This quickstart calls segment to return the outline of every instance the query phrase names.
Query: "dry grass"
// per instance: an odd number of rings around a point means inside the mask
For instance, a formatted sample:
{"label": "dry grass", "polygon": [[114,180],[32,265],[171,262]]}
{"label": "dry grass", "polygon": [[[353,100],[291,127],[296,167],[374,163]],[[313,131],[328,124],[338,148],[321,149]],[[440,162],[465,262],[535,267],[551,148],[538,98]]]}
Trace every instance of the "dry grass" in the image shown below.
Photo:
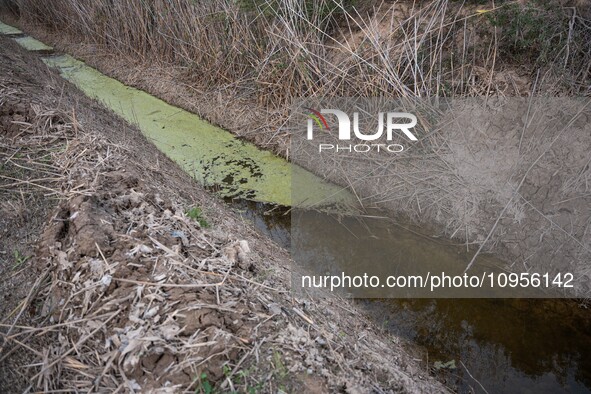
{"label": "dry grass", "polygon": [[[18,187],[59,198],[58,205],[47,219],[42,236],[30,257],[29,273],[15,304],[0,320],[0,391],[24,389],[47,392],[80,391],[204,392],[253,392],[371,391],[406,390],[414,392],[445,391],[420,370],[394,338],[372,327],[348,300],[297,298],[290,293],[289,259],[285,251],[263,239],[204,191],[191,183],[188,175],[173,171],[171,162],[165,161],[137,130],[115,118],[48,73],[39,70],[41,62],[6,39],[8,49],[0,58],[0,66],[11,78],[4,83],[0,99],[20,104],[19,114],[0,105],[0,113],[23,117],[17,127],[0,116],[6,153],[0,158],[12,160],[15,168],[39,166],[44,172],[40,177],[27,171],[0,181],[11,185],[0,192],[12,193]],[[206,229],[184,212],[198,201],[211,228]],[[109,132],[119,141],[132,141],[121,147],[103,137]],[[27,149],[28,161],[12,155],[18,149]],[[65,106],[66,111],[50,110],[51,104]],[[180,198],[179,188],[191,192]],[[162,166],[153,166],[155,156]],[[36,117],[33,105],[41,109]]]}
{"label": "dry grass", "polygon": [[[296,300],[288,291],[289,280],[275,263],[263,262],[264,257],[252,249],[252,244],[225,231],[203,229],[198,222],[187,216],[183,205],[153,191],[140,180],[135,167],[126,163],[125,150],[82,128],[76,122],[63,123],[62,133],[51,132],[34,139],[47,148],[53,143],[51,165],[60,175],[56,185],[42,187],[60,196],[61,201],[46,228],[34,257],[36,265],[44,267],[16,309],[0,322],[0,362],[10,361],[15,354],[27,352],[28,362],[11,369],[29,381],[25,391],[59,392],[63,390],[109,392],[125,391],[192,392],[210,393],[212,388],[232,392],[274,392],[278,389],[303,392],[316,388],[335,390],[339,387],[363,391],[402,384],[420,390],[433,387],[414,382],[381,354],[389,354],[392,345],[376,340],[366,327],[356,326],[364,319],[345,300]],[[359,358],[380,369],[389,381],[381,383],[353,367]],[[23,321],[24,315],[34,315],[34,325]],[[354,352],[349,345],[354,341],[356,345]]]}
{"label": "dry grass", "polygon": [[[223,93],[227,89],[247,96],[261,105],[277,110],[287,107],[293,98],[304,96],[427,96],[453,94],[477,94],[490,87],[474,74],[488,75],[492,70],[494,48],[482,54],[475,52],[467,27],[481,18],[476,14],[464,16],[465,10],[451,8],[447,1],[434,1],[421,6],[379,4],[362,15],[338,2],[326,0],[310,3],[294,0],[279,2],[268,0],[251,2],[249,7],[241,6],[241,2],[227,1],[210,2],[158,1],[148,3],[99,1],[86,4],[67,0],[51,2],[26,1],[20,4],[21,17],[43,22],[58,30],[64,30],[80,35],[125,56],[132,55],[148,63],[156,60],[185,69],[189,79],[199,86],[214,86]],[[459,37],[466,37],[460,48],[461,66],[456,68],[450,60],[448,53]],[[442,91],[444,80],[454,85],[451,92]],[[484,65],[477,72],[475,63]]]}
{"label": "dry grass", "polygon": [[[3,73],[0,83],[0,229],[2,236],[0,243],[0,290],[3,300],[0,310],[0,366],[0,386],[4,387],[6,376],[10,376],[16,391],[22,381],[26,381],[24,371],[12,369],[13,353],[20,348],[22,338],[11,338],[12,333],[19,330],[17,324],[32,323],[30,312],[35,308],[35,299],[44,291],[48,277],[48,270],[34,259],[35,244],[39,238],[46,216],[59,199],[66,198],[73,190],[66,185],[68,174],[55,162],[68,148],[68,144],[75,136],[76,126],[69,115],[61,111],[50,109],[27,96],[23,89],[29,90],[30,85],[12,76],[2,65]],[[26,359],[36,352],[30,348],[39,344],[28,336],[23,350],[15,358]]]}
{"label": "dry grass", "polygon": [[[443,0],[416,3],[364,1],[356,7],[333,0],[310,2],[298,0],[280,1],[269,0],[219,1],[158,0],[148,2],[100,0],[86,3],[70,0],[45,1],[25,0],[13,6],[24,20],[44,24],[61,33],[69,33],[121,57],[131,57],[143,64],[161,64],[178,71],[183,83],[195,92],[214,91],[228,100],[243,100],[261,119],[258,125],[242,122],[271,139],[286,138],[285,129],[289,105],[299,97],[461,97],[493,94],[528,95],[537,69],[542,73],[537,90],[558,90],[572,94],[588,92],[589,80],[589,21],[575,9],[557,4],[551,8],[542,0],[530,3],[525,9],[534,16],[522,22],[518,18],[522,10],[513,2],[501,2],[495,9],[491,4],[459,4]],[[548,24],[548,36],[532,43],[527,62],[518,58],[520,45],[528,45],[532,31],[541,21]],[[510,22],[525,28],[501,27],[496,24]],[[222,110],[223,101],[211,113]],[[507,46],[516,53],[508,53]]]}

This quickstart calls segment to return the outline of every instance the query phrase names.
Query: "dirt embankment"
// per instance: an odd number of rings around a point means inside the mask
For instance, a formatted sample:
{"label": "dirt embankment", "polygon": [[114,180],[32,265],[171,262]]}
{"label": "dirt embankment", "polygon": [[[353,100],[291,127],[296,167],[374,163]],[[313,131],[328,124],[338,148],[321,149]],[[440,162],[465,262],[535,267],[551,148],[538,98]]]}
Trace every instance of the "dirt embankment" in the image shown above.
{"label": "dirt embankment", "polygon": [[0,36],[0,192],[2,196],[1,242],[2,295],[0,330],[0,391],[37,390],[119,392],[215,392],[440,392],[445,391],[407,354],[400,340],[376,329],[348,300],[295,298],[289,292],[289,260],[286,252],[257,234],[251,227],[197,185],[142,137],[138,130],[121,121],[48,70],[35,55],[31,55],[6,38]]}
{"label": "dirt embankment", "polygon": [[[383,176],[388,187],[357,183],[357,192],[369,201],[386,201],[385,207],[420,224],[435,227],[437,235],[451,237],[475,251],[490,252],[505,260],[510,268],[518,272],[532,272],[556,274],[574,273],[578,296],[587,296],[591,290],[587,264],[591,251],[591,203],[589,191],[590,168],[588,153],[591,142],[586,121],[587,113],[580,116],[574,132],[567,131],[554,141],[560,127],[549,127],[534,119],[540,114],[547,118],[550,114],[542,107],[528,109],[529,102],[525,99],[517,103],[524,115],[517,125],[510,123],[510,116],[518,114],[513,107],[505,120],[493,119],[497,110],[486,110],[477,114],[470,109],[459,115],[467,125],[452,130],[432,130],[406,155],[399,155]],[[172,103],[206,116],[240,136],[245,136],[263,147],[285,153],[289,137],[278,128],[275,133],[259,133],[251,118],[266,119],[273,116],[247,99],[228,100],[218,89],[200,90],[188,78],[186,69],[175,64],[163,64],[156,59],[134,59],[121,51],[115,53],[93,39],[83,41],[61,30],[55,31],[20,20],[21,27],[57,47],[82,59],[103,72],[133,86],[143,89]],[[478,45],[491,37],[474,26],[455,38],[464,37],[472,47],[474,58],[464,65],[472,70],[462,78],[450,78],[455,82],[475,84],[466,95],[527,96],[532,90],[548,95],[569,95],[569,89],[550,63],[540,68],[540,73],[535,75],[512,62],[506,53],[493,62],[489,54],[484,68],[476,64],[486,55]],[[362,47],[373,27],[384,34],[392,19],[385,16],[372,25],[357,32],[351,42]],[[573,21],[580,29],[571,44],[580,46],[585,35],[583,8],[574,8]],[[335,182],[347,183],[346,179],[364,176],[368,171],[340,173],[329,166],[326,175]],[[534,5],[522,11],[540,24],[550,15]],[[422,21],[425,15],[392,8],[393,18]],[[498,30],[498,43],[511,42],[511,29],[508,25],[504,30]],[[478,131],[485,122],[501,122],[495,132],[487,134]],[[482,21],[487,23],[515,12],[505,8]],[[327,166],[304,163],[314,172],[321,173]],[[477,7],[465,10],[470,15],[477,15]],[[483,118],[481,126],[470,122],[478,118]],[[588,71],[581,70],[580,78],[588,78]],[[349,49],[342,47],[342,56],[349,54]],[[509,48],[498,47],[499,53]],[[521,65],[532,61],[524,58]],[[393,39],[377,34],[384,40]]]}

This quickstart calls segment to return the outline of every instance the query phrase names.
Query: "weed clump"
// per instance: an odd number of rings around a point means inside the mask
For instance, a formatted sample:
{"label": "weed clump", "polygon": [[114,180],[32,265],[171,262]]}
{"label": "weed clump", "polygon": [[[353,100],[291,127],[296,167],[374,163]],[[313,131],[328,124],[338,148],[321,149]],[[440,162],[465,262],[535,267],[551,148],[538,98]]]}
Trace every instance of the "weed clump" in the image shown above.
{"label": "weed clump", "polygon": [[200,227],[205,228],[211,227],[207,221],[204,216],[201,208],[197,207],[193,207],[189,209],[188,209],[186,213],[187,216],[195,221],[199,223]]}
{"label": "weed clump", "polygon": [[577,23],[580,18],[577,14],[577,9],[573,7],[563,7],[557,1],[541,0],[533,0],[523,5],[513,2],[504,3],[497,10],[486,14],[486,18],[492,27],[500,29],[499,40],[499,48],[502,56],[523,64],[533,64],[539,67],[544,67],[557,61],[567,67],[579,67],[589,60],[591,36],[590,30],[585,24]]}

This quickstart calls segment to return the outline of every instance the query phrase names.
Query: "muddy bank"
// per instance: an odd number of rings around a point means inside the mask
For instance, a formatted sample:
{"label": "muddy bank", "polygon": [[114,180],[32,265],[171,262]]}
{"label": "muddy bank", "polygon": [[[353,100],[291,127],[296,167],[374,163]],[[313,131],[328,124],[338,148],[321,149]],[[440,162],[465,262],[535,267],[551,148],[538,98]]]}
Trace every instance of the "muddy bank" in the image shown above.
{"label": "muddy bank", "polygon": [[[340,392],[439,392],[445,389],[429,377],[403,348],[403,342],[373,326],[350,302],[343,300],[293,299],[289,293],[289,259],[285,251],[258,234],[222,204],[208,194],[143,138],[139,132],[84,96],[47,69],[37,58],[8,40],[0,36],[2,79],[3,149],[19,150],[27,144],[47,144],[51,154],[38,157],[34,162],[52,169],[56,176],[35,180],[27,167],[14,175],[49,192],[56,199],[42,212],[29,211],[43,224],[31,230],[41,239],[30,243],[31,250],[21,282],[31,284],[30,296],[13,294],[15,314],[6,315],[0,323],[2,341],[0,387],[6,389],[127,391],[156,389],[166,392],[184,389],[205,390],[210,386],[231,391],[249,391]],[[30,222],[2,221],[3,232],[25,230]],[[2,192],[23,186],[3,182]]]}

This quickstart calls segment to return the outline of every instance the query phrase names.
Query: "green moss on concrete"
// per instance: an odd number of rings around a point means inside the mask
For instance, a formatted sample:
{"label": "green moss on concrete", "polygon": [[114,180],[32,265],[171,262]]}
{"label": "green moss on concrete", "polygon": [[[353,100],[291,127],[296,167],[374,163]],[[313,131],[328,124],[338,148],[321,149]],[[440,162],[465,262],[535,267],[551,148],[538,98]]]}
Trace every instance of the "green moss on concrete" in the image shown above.
{"label": "green moss on concrete", "polygon": [[53,51],[53,48],[29,36],[22,37],[16,38],[15,37],[15,41],[24,48],[30,51],[34,51],[49,52]]}

